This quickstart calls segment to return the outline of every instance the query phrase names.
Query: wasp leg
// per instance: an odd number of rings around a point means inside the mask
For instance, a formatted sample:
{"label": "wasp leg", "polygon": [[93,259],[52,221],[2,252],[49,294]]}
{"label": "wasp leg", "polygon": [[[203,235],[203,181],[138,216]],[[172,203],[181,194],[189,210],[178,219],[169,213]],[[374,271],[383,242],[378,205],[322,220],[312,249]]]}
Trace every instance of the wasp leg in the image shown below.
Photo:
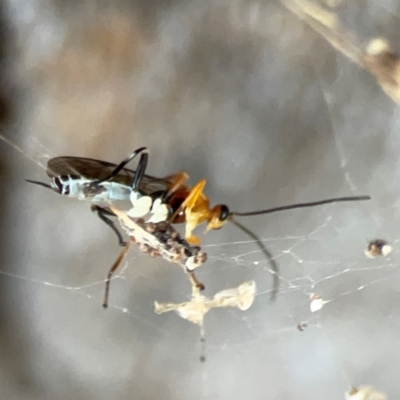
{"label": "wasp leg", "polygon": [[204,284],[199,281],[195,275],[196,274],[192,271],[190,271],[189,273],[188,271],[189,280],[192,286],[192,288],[195,288],[201,291],[205,290],[205,288]]}
{"label": "wasp leg", "polygon": [[119,256],[109,271],[106,282],[105,295],[103,303],[103,307],[106,308],[108,307],[108,303],[110,286],[112,276],[118,268],[125,257],[130,247],[131,243],[133,243],[134,239],[132,238],[121,252]]}
{"label": "wasp leg", "polygon": [[148,150],[145,148],[142,152],[132,183],[132,190],[137,191],[145,174],[147,168],[148,160]]}
{"label": "wasp leg", "polygon": [[204,213],[208,214],[210,212],[207,205],[207,202],[204,202],[202,209],[197,210],[192,212],[192,210],[198,201],[203,192],[206,183],[206,179],[202,179],[192,188],[190,192],[186,198],[172,216],[168,222],[172,222],[181,211],[185,209],[186,218],[185,237],[188,242],[193,245],[200,245],[201,242],[199,238],[193,235],[192,236],[192,231],[201,223],[205,220]]}
{"label": "wasp leg", "polygon": [[[147,165],[148,154],[148,150],[145,146],[135,150],[135,151],[119,164],[116,167],[109,175],[102,179],[94,182],[95,184],[99,184],[101,183],[109,180],[116,176],[125,166],[135,158],[138,154],[143,153],[140,161],[140,163],[144,157],[146,159],[145,164]],[[134,180],[135,180],[138,173],[135,173],[135,177]],[[143,170],[143,174],[144,176],[144,172]]]}
{"label": "wasp leg", "polygon": [[98,217],[104,222],[113,230],[117,237],[119,242],[119,244],[122,248],[128,244],[123,240],[123,238],[120,232],[116,227],[114,222],[107,217],[110,216],[114,216],[115,218],[115,214],[110,211],[106,209],[96,205],[92,205],[91,208],[92,211],[97,213]]}

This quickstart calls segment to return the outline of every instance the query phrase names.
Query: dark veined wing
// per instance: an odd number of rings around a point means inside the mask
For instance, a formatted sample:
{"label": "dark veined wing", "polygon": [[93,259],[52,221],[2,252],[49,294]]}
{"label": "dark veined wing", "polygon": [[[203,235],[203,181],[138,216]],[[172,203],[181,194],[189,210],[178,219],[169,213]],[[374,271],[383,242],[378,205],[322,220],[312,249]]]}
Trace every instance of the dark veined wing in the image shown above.
{"label": "dark veined wing", "polygon": [[[114,164],[99,160],[87,158],[64,156],[51,158],[47,164],[47,175],[51,178],[59,176],[68,175],[77,176],[95,180],[99,180],[104,178],[110,174],[117,166]],[[131,179],[134,174],[134,171],[128,173],[128,170],[124,170],[119,174],[125,177]]]}
{"label": "dark veined wing", "polygon": [[[89,179],[100,180],[106,178],[118,166],[115,164],[100,160],[88,158],[73,157],[67,156],[62,156],[50,159],[47,164],[47,175],[51,178],[63,175],[68,175],[77,176]],[[157,191],[163,191],[167,190],[171,182],[171,176],[167,179],[158,178],[146,175],[143,178],[139,188],[144,194],[151,194]],[[134,170],[124,168],[110,180],[127,186],[131,184],[135,174]]]}

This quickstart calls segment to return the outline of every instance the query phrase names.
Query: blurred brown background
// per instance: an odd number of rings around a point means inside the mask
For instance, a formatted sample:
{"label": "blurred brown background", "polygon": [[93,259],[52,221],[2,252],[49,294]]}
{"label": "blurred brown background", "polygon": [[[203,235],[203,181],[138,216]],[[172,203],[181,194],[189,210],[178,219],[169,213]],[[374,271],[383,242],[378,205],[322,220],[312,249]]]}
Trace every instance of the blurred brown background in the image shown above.
{"label": "blurred brown background", "polygon": [[[35,1],[7,0],[0,4],[0,102],[1,134],[23,151],[1,142],[1,218],[0,399],[296,399],[341,399],[351,385],[372,384],[396,399],[399,370],[399,282],[397,260],[399,173],[399,108],[381,89],[373,77],[333,49],[322,37],[278,2],[268,1]],[[59,155],[85,156],[118,162],[140,145],[151,148],[149,174],[160,176],[186,169],[193,182],[207,177],[207,192],[213,204],[226,203],[234,210],[244,211],[344,195],[371,194],[372,202],[335,205],[241,220],[261,238],[278,263],[281,282],[277,301],[269,301],[273,283],[271,265],[252,240],[231,225],[205,236],[203,241],[210,258],[198,275],[207,284],[207,296],[254,278],[260,293],[249,312],[232,309],[213,310],[205,317],[207,363],[200,364],[199,328],[171,313],[158,316],[153,313],[153,301],[185,301],[191,294],[180,268],[131,250],[123,270],[111,284],[111,308],[101,309],[105,275],[120,251],[112,232],[91,213],[88,204],[63,197],[26,183],[23,179],[46,180],[40,165]],[[354,34],[367,41],[380,35],[388,39],[394,49],[399,49],[399,6],[391,1],[340,3],[335,8],[317,2],[339,16]],[[381,236],[391,242],[395,251],[386,259],[367,260],[363,252],[367,241]],[[330,302],[318,313],[310,314],[308,297],[314,291]],[[295,328],[299,322],[309,323],[304,333]]]}

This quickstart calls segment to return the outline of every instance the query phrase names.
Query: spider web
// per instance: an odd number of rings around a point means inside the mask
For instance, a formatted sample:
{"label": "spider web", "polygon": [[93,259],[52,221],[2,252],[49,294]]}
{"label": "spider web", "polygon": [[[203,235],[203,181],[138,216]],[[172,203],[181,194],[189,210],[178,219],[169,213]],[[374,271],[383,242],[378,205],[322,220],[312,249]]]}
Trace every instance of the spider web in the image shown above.
{"label": "spider web", "polygon": [[[371,328],[368,320],[355,323],[358,315],[363,315],[366,309],[377,308],[379,314],[370,320],[381,325],[391,318],[391,307],[398,294],[397,239],[390,238],[395,251],[385,258],[368,259],[364,253],[368,240],[374,238],[374,217],[366,217],[372,208],[368,203],[332,205],[304,211],[294,211],[268,216],[266,225],[260,217],[259,224],[241,220],[261,234],[260,241],[272,256],[269,260],[253,240],[245,240],[244,234],[233,226],[224,227],[226,242],[212,243],[221,232],[214,232],[204,237],[203,250],[208,253],[208,260],[198,271],[198,276],[206,285],[206,295],[211,297],[218,291],[237,286],[245,281],[254,280],[258,286],[254,306],[245,312],[234,309],[211,310],[205,317],[207,363],[220,357],[226,352],[233,352],[235,361],[246,347],[266,351],[271,341],[280,347],[295,346],[294,351],[304,355],[305,350],[292,343],[302,335],[311,335],[318,350],[311,358],[316,362],[345,363],[346,341],[337,331],[344,321],[355,326],[346,333],[354,340],[368,340],[360,332]],[[77,329],[88,315],[109,335],[115,336],[116,331],[105,323],[123,318],[127,330],[139,327],[169,348],[177,346],[173,351],[180,357],[185,350],[196,360],[201,353],[198,328],[174,315],[154,317],[153,302],[181,302],[190,300],[190,287],[180,268],[159,259],[152,259],[133,248],[112,281],[109,311],[101,308],[107,272],[120,251],[113,233],[90,213],[88,204],[59,196],[43,189],[21,182],[17,184],[17,204],[13,203],[14,211],[7,217],[20,225],[16,231],[23,231],[18,240],[24,242],[23,251],[17,251],[18,268],[1,268],[0,273],[25,299],[22,304],[28,299],[29,309],[41,315],[42,324],[35,324],[40,337],[50,329],[52,347],[66,346],[72,352],[70,341],[83,343],[82,333],[63,328],[64,323],[72,324]],[[47,179],[39,164],[31,166],[37,152],[47,155],[38,159],[42,165],[51,153],[42,143],[28,140],[28,150],[8,155],[23,169],[17,178]],[[292,375],[299,380],[310,379],[317,371],[304,372],[304,363],[299,361],[290,367]],[[325,306],[313,314],[310,309],[311,295],[321,296]],[[273,301],[275,266],[279,280],[277,299]],[[65,335],[56,328],[59,316],[68,318],[60,326]],[[386,295],[376,304],[376,298],[383,289]],[[351,369],[346,378],[349,386],[353,383]],[[343,185],[348,187],[346,176],[342,174]],[[185,341],[184,351],[179,341]],[[339,354],[335,353],[335,346],[339,346]],[[91,328],[83,333],[90,336]],[[142,346],[147,341],[141,336]]]}
{"label": "spider web", "polygon": [[[397,108],[378,90],[322,44],[313,63],[282,70],[287,52],[295,59],[295,44],[310,45],[296,41],[297,18],[274,9],[294,29],[278,47],[250,47],[234,36],[228,47],[233,59],[218,58],[210,76],[204,71],[199,84],[192,81],[189,71],[182,77],[197,89],[195,98],[170,111],[175,118],[161,117],[163,106],[157,102],[157,90],[165,91],[174,73],[148,62],[153,67],[134,76],[138,105],[135,126],[146,131],[132,137],[130,124],[117,114],[102,122],[114,128],[111,143],[110,128],[89,125],[105,113],[96,100],[96,90],[80,82],[74,82],[90,100],[89,113],[82,127],[75,121],[83,119],[79,101],[63,92],[63,82],[55,78],[54,105],[46,103],[47,95],[40,91],[36,102],[44,107],[29,106],[22,122],[3,131],[1,148],[5,172],[4,225],[7,229],[0,273],[11,335],[17,331],[31,360],[26,373],[32,385],[42,385],[51,393],[67,393],[72,388],[83,393],[82,398],[159,398],[260,398],[275,399],[342,398],[352,385],[372,384],[396,398],[399,277],[397,259],[399,194]],[[134,148],[144,145],[151,147],[149,174],[159,176],[184,169],[190,173],[192,183],[207,176],[207,192],[213,205],[225,201],[233,211],[245,211],[345,195],[371,194],[371,202],[337,204],[238,220],[258,236],[271,258],[252,240],[232,224],[203,236],[199,228],[208,260],[198,271],[198,277],[206,286],[205,295],[211,298],[216,293],[254,279],[258,288],[253,306],[245,312],[234,308],[213,309],[204,317],[206,348],[201,348],[199,328],[174,313],[154,314],[154,302],[178,303],[190,300],[191,288],[181,268],[158,258],[151,259],[133,247],[112,281],[109,309],[101,308],[107,272],[121,251],[111,231],[91,213],[89,204],[60,196],[24,182],[28,179],[47,181],[43,168],[49,158],[61,155],[92,157],[118,163]],[[265,27],[255,15],[267,15],[259,4],[256,12],[229,15],[236,22],[245,18],[251,39],[253,29],[275,44],[278,26]],[[394,249],[387,257],[367,258],[364,251],[370,239],[385,238]],[[233,93],[242,95],[252,112],[244,110],[222,83],[223,101],[211,89],[226,78]],[[56,114],[58,101],[72,108],[71,121]],[[163,35],[177,37],[176,25],[166,19]],[[316,312],[310,311],[311,297],[320,296],[324,306]],[[202,39],[217,52],[215,33]],[[158,55],[164,68],[169,57],[161,49]],[[280,279],[276,297],[273,301],[275,275]],[[157,76],[161,90],[149,84]],[[119,87],[126,100],[131,89]],[[348,73],[350,78],[340,79],[335,72]],[[250,67],[244,60],[251,56],[256,62]],[[140,35],[128,26],[124,28],[132,35]],[[354,90],[358,90],[356,100],[349,101]],[[174,130],[170,137],[163,136],[166,129]],[[206,364],[197,360],[205,352]],[[105,111],[122,108],[119,103]],[[204,64],[195,68],[208,71]],[[215,20],[209,17],[210,30]],[[112,78],[104,84],[111,88]]]}

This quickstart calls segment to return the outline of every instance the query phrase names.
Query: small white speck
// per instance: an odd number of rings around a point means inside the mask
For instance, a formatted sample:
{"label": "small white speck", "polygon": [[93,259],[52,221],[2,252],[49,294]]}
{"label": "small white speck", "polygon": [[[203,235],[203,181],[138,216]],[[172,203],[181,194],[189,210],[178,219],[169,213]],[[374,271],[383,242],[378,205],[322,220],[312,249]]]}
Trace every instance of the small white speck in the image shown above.
{"label": "small white speck", "polygon": [[386,257],[388,255],[392,252],[392,247],[389,245],[385,245],[382,249],[382,256]]}
{"label": "small white speck", "polygon": [[319,311],[325,305],[323,304],[328,303],[322,299],[319,295],[315,294],[311,294],[310,299],[311,300],[310,307],[310,311],[313,312]]}

